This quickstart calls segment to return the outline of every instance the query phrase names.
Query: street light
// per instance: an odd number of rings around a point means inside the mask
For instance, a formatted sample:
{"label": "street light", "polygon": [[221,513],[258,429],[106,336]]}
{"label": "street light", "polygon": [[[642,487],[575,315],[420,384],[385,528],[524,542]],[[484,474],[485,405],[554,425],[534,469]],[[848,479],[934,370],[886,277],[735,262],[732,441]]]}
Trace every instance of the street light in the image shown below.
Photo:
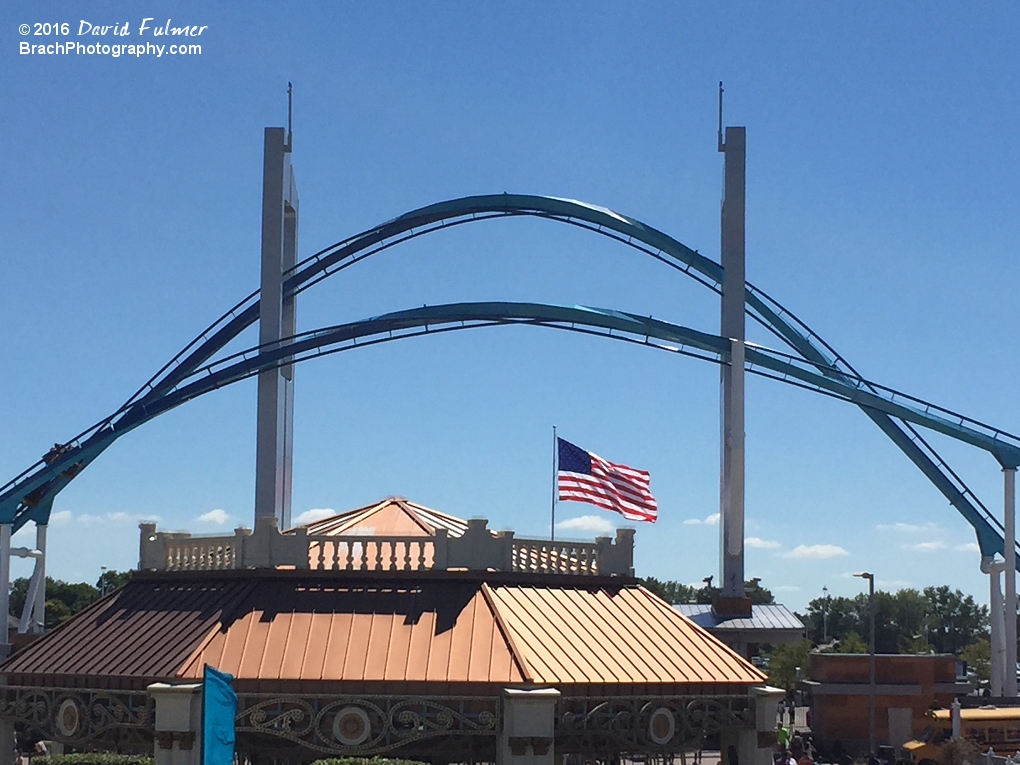
{"label": "street light", "polygon": [[822,591],[823,595],[823,644],[828,644],[827,625],[827,620],[829,603],[827,586],[823,585]]}
{"label": "street light", "polygon": [[869,572],[857,572],[852,576],[869,580],[869,644],[870,666],[869,695],[869,749],[870,755],[874,756],[876,749],[875,704],[876,683],[875,630],[874,585],[874,574]]}

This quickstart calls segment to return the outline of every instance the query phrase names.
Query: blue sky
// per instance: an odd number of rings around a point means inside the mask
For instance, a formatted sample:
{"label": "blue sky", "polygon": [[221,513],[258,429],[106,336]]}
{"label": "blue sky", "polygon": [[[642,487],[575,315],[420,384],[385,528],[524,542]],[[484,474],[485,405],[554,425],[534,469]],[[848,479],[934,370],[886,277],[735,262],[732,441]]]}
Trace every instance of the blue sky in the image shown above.
{"label": "blue sky", "polygon": [[[9,2],[0,11],[0,116],[7,144],[0,213],[0,434],[0,472],[11,478],[48,449],[108,414],[207,324],[258,284],[262,128],[286,122],[286,81],[295,84],[295,163],[301,192],[301,256],[419,206],[469,194],[510,191],[579,198],[637,217],[716,259],[722,158],[715,150],[717,82],[726,82],[726,123],[748,126],[747,277],[798,314],[868,377],[1017,433],[1020,427],[1015,391],[1020,179],[1017,147],[1020,9],[1015,3],[323,3],[86,2],[70,12],[63,3]],[[537,329],[503,328],[404,341],[303,364],[297,373],[294,511],[347,509],[393,494],[529,535],[548,534],[551,426],[588,450],[650,471],[662,520],[637,532],[637,573],[695,583],[717,570],[718,526],[704,522],[718,511],[718,370],[710,364],[601,340]],[[970,527],[862,414],[844,404],[766,380],[749,379],[747,400],[748,569],[797,609],[822,591],[852,595],[862,587],[849,573],[869,568],[884,588],[948,583],[988,600]],[[520,300],[613,307],[717,332],[718,300],[705,288],[620,245],[547,221],[498,221],[437,233],[375,257],[301,295],[298,323],[303,330],[420,305],[467,300]],[[162,527],[206,533],[252,521],[255,385],[247,381],[176,410],[122,439],[58,498],[52,523],[50,573],[61,578],[96,580],[101,565],[126,569],[137,561],[137,519],[157,516]],[[144,17],[205,26],[200,57],[20,56],[20,33],[23,22],[79,22],[138,25]],[[935,445],[991,509],[1002,508],[1001,473],[988,455],[933,436]],[[616,520],[587,506],[563,503],[559,517]],[[599,523],[591,521],[560,533],[591,537]]]}

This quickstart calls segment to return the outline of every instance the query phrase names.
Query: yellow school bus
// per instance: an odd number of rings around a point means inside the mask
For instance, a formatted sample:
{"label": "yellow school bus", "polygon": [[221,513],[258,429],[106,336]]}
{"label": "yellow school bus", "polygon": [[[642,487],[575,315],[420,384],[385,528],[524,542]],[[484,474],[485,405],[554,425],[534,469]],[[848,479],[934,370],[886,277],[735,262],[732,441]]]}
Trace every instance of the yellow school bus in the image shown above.
{"label": "yellow school bus", "polygon": [[[961,710],[961,736],[977,745],[982,752],[992,749],[1002,755],[1015,753],[1020,747],[1020,707],[1014,708],[981,707]],[[947,709],[930,710],[926,714],[932,721],[921,738],[907,742],[903,747],[915,765],[939,762],[938,752],[941,745],[952,738],[952,711]]]}

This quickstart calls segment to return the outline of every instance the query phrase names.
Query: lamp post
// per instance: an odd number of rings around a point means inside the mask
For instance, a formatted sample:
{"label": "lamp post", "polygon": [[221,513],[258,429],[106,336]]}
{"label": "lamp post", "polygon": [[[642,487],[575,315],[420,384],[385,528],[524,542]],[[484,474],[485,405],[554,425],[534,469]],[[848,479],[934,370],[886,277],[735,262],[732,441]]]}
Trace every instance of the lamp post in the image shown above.
{"label": "lamp post", "polygon": [[829,605],[828,593],[827,586],[823,586],[822,590],[823,594],[823,644],[827,644],[828,640],[827,629],[827,620]]}
{"label": "lamp post", "polygon": [[876,679],[875,634],[874,581],[874,573],[866,572],[859,572],[852,575],[860,578],[867,579],[869,583],[869,656],[870,660],[869,685],[869,755],[874,756],[876,749],[876,730],[875,707]]}

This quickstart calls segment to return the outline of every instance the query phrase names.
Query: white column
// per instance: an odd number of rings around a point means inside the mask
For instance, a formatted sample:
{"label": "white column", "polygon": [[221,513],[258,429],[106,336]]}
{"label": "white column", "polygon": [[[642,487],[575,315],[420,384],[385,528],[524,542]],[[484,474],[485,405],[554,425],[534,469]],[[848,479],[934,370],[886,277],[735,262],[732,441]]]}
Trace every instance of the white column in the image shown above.
{"label": "white column", "polygon": [[15,765],[16,761],[15,744],[15,728],[13,719],[0,717],[0,765]]}
{"label": "white column", "polygon": [[1000,576],[1004,566],[1003,561],[996,561],[994,556],[981,557],[981,571],[989,575],[990,595],[990,690],[991,696],[998,697],[1003,695],[1005,668],[1005,641],[1004,636],[1005,628],[1003,599]]}
{"label": "white column", "polygon": [[154,700],[155,716],[154,758],[157,765],[200,765],[202,746],[201,733],[202,683],[174,685],[163,683],[148,685],[147,691]]}
{"label": "white column", "polygon": [[776,729],[776,718],[779,701],[786,695],[784,690],[768,686],[751,687],[750,694],[754,702],[755,718],[754,729],[740,729],[738,736],[738,760],[743,765],[773,765],[774,746],[759,747],[759,733],[770,733],[774,736]]}
{"label": "white column", "polygon": [[1006,697],[1017,697],[1016,663],[1017,659],[1017,632],[1016,619],[1017,609],[1016,576],[1015,492],[1015,468],[1008,467],[1003,469],[1004,479],[1004,529],[1005,533],[1004,546],[1005,601],[1004,608],[1005,632],[1005,680],[1003,692]]}
{"label": "white column", "polygon": [[10,582],[10,570],[11,548],[12,524],[0,524],[0,659],[10,655],[11,647],[9,642]]}
{"label": "white column", "polygon": [[726,598],[741,598],[745,596],[744,587],[744,383],[743,346],[745,335],[745,169],[746,150],[745,127],[726,127],[725,141],[721,148],[724,153],[724,189],[721,230],[721,258],[724,271],[722,286],[721,313],[721,335],[732,342],[731,363],[721,365],[721,462],[720,513],[722,596]]}
{"label": "white column", "polygon": [[38,626],[32,628],[33,632],[42,633],[45,629],[46,578],[46,551],[48,524],[36,524],[36,549],[42,554],[36,561],[36,569],[39,573],[40,579],[35,595],[35,602],[33,606],[33,620]]}
{"label": "white column", "polygon": [[[259,345],[272,344],[295,333],[295,307],[293,299],[283,300],[283,272],[295,263],[297,243],[297,200],[296,183],[290,161],[290,146],[284,128],[265,128],[264,152],[261,272],[259,330]],[[269,515],[276,518],[281,529],[290,525],[290,497],[292,456],[293,380],[292,365],[260,372],[258,379],[255,516]]]}
{"label": "white column", "polygon": [[556,706],[561,694],[554,688],[527,690],[509,688],[504,690],[503,719],[502,732],[498,743],[496,760],[499,765],[551,765],[555,762],[554,747]]}

